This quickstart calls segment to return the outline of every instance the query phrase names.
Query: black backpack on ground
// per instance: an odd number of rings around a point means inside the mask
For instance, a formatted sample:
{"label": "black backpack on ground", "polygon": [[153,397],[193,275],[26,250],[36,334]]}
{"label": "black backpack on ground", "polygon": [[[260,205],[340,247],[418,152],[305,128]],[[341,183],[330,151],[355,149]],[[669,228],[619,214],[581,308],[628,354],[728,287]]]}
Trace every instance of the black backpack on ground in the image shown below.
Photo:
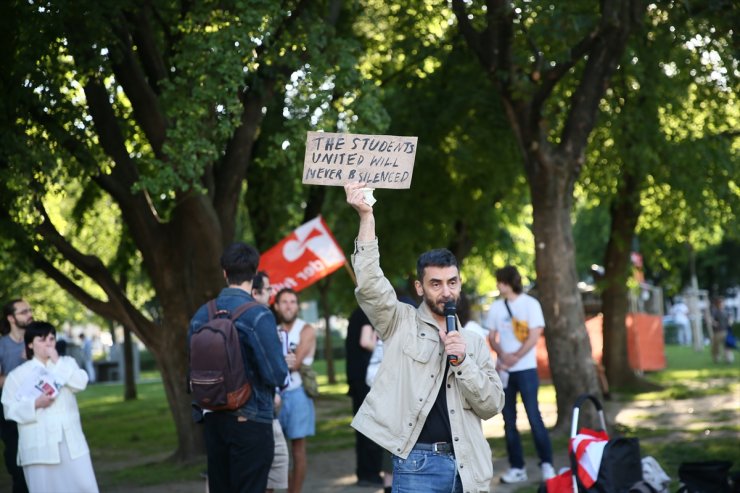
{"label": "black backpack on ground", "polygon": [[729,478],[729,473],[732,463],[728,461],[714,460],[715,461],[691,462],[685,462],[680,464],[678,473],[681,484],[678,493],[731,493],[731,488]]}
{"label": "black backpack on ground", "polygon": [[[578,476],[578,462],[573,451],[569,453],[571,464],[571,470],[576,478],[578,493],[627,493],[634,485],[642,480],[642,462],[638,438],[627,438],[621,437],[609,439],[603,450],[598,475],[595,482],[590,488],[586,488]],[[574,406],[573,423],[571,439],[576,437],[575,431],[578,420],[581,405],[588,400],[592,402],[597,411],[602,430],[606,431],[606,422],[602,404],[594,395],[584,394],[578,397]]]}
{"label": "black backpack on ground", "polygon": [[252,389],[247,377],[243,362],[241,345],[238,333],[234,323],[243,313],[255,306],[259,306],[258,302],[249,302],[241,305],[232,312],[217,309],[216,300],[212,300],[207,304],[209,320],[193,331],[190,340],[190,357],[189,380],[194,403],[201,408],[216,411],[231,411],[240,408],[250,398]]}

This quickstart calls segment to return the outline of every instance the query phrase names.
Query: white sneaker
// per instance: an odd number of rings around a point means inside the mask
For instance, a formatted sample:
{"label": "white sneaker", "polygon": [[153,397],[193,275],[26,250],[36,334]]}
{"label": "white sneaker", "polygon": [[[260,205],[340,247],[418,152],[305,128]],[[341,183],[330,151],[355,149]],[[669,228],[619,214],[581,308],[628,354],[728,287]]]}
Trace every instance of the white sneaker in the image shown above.
{"label": "white sneaker", "polygon": [[501,483],[517,483],[527,481],[528,477],[526,472],[524,469],[516,468],[510,468],[507,472],[502,475],[500,479]]}
{"label": "white sneaker", "polygon": [[542,463],[541,466],[542,480],[545,481],[553,478],[557,475],[552,464],[548,463]]}

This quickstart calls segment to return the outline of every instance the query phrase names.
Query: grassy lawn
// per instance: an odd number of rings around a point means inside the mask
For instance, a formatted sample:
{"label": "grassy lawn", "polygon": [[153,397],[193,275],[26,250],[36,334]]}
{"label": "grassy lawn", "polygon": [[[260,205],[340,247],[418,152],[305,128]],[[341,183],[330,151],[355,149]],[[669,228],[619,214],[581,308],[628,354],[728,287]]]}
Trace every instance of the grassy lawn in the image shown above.
{"label": "grassy lawn", "polygon": [[[90,446],[98,480],[103,491],[108,487],[122,485],[150,485],[197,478],[205,468],[205,462],[188,465],[180,465],[168,460],[176,445],[175,429],[158,374],[153,372],[142,374],[142,380],[151,380],[137,385],[138,397],[137,401],[124,401],[122,384],[100,384],[90,386],[77,397],[82,416],[84,430]],[[317,361],[315,365],[318,372],[321,395],[317,401],[317,436],[309,441],[309,453],[350,448],[354,445],[354,434],[349,425],[351,418],[351,404],[347,395],[344,360],[335,362],[337,383],[329,385],[326,373],[326,361]]]}
{"label": "grassy lawn", "polygon": [[[204,462],[183,466],[167,460],[176,445],[175,432],[161,382],[155,373],[147,373],[148,381],[137,385],[139,399],[135,401],[123,402],[123,390],[120,384],[94,384],[78,396],[85,433],[91,446],[95,468],[102,490],[115,485],[134,485],[157,484],[196,478],[205,467]],[[668,369],[648,375],[649,379],[664,386],[662,391],[647,393],[622,393],[617,396],[620,401],[668,400],[673,401],[710,395],[732,393],[740,397],[740,365],[713,365],[708,352],[696,353],[689,348],[667,346]],[[740,467],[740,449],[737,445],[740,424],[737,413],[717,413],[712,415],[719,425],[709,433],[704,430],[682,431],[679,444],[670,439],[675,429],[645,429],[637,425],[621,430],[625,435],[640,437],[643,456],[653,455],[671,476],[675,476],[678,466],[682,461],[720,459],[731,460]],[[353,448],[354,434],[350,426],[351,410],[343,360],[335,362],[336,383],[328,384],[325,361],[316,362],[321,394],[317,401],[317,436],[308,441],[309,453]],[[556,402],[553,385],[543,385],[539,399],[545,402]],[[567,436],[553,436],[553,450],[567,450]],[[529,433],[522,433],[526,455],[534,455],[534,449]],[[503,439],[491,439],[497,457],[505,450]]]}

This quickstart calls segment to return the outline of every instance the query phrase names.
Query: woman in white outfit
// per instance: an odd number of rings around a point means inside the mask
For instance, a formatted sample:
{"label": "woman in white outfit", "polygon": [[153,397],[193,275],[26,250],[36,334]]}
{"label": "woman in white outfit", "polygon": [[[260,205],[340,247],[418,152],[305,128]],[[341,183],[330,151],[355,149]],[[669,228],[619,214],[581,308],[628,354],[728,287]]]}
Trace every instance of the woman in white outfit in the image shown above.
{"label": "woman in white outfit", "polygon": [[24,339],[28,361],[19,366],[8,375],[3,388],[2,401],[6,419],[17,421],[19,433],[18,463],[23,469],[30,493],[97,493],[98,489],[87,443],[82,430],[75,393],[86,388],[89,378],[72,357],[58,355],[55,346],[56,339],[54,326],[45,322],[34,322],[26,328]]}

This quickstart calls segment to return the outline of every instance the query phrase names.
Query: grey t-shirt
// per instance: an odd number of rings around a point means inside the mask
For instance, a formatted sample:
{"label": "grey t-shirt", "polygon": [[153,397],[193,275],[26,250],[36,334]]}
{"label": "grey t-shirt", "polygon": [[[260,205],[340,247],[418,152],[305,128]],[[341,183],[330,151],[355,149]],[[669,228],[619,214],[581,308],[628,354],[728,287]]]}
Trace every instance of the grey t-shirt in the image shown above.
{"label": "grey t-shirt", "polygon": [[25,349],[24,341],[16,342],[8,335],[0,337],[0,374],[7,375],[14,369],[26,361],[24,357]]}

